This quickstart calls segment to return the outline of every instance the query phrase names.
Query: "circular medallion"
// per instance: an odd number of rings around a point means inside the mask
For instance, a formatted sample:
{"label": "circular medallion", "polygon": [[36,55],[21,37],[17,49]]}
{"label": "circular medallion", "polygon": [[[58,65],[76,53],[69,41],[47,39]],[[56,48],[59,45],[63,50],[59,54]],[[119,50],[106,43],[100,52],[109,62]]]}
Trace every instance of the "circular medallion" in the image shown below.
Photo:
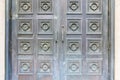
{"label": "circular medallion", "polygon": [[42,65],[42,70],[44,71],[48,71],[49,67],[49,65],[45,64]]}
{"label": "circular medallion", "polygon": [[50,8],[51,7],[47,4],[49,3],[44,3],[41,8],[45,11],[49,10]]}
{"label": "circular medallion", "polygon": [[46,31],[50,28],[48,24],[44,23],[41,28],[45,31]]}
{"label": "circular medallion", "polygon": [[78,9],[78,5],[76,3],[72,3],[70,6],[70,8],[74,11],[76,11]]}
{"label": "circular medallion", "polygon": [[25,63],[23,64],[22,65],[22,70],[24,71],[28,71],[30,67],[31,66]]}
{"label": "circular medallion", "polygon": [[79,67],[75,64],[71,64],[70,68],[73,72],[74,71],[78,70]]}
{"label": "circular medallion", "polygon": [[95,64],[92,64],[90,67],[91,70],[94,71],[98,70],[99,67]]}
{"label": "circular medallion", "polygon": [[23,3],[21,6],[21,8],[25,11],[29,10],[30,8],[30,3]]}
{"label": "circular medallion", "polygon": [[92,44],[90,47],[90,49],[94,51],[98,50],[98,48],[97,44]]}
{"label": "circular medallion", "polygon": [[22,49],[25,51],[27,51],[31,48],[30,47],[29,43],[25,43],[22,45]]}
{"label": "circular medallion", "polygon": [[30,24],[28,23],[23,23],[21,26],[22,30],[24,31],[28,31],[30,28]]}
{"label": "circular medallion", "polygon": [[95,31],[99,28],[97,24],[95,23],[94,23],[90,26],[91,30]]}
{"label": "circular medallion", "polygon": [[70,27],[70,28],[72,31],[76,31],[78,28],[77,24],[73,23]]}
{"label": "circular medallion", "polygon": [[42,50],[47,51],[49,50],[50,46],[49,45],[45,43],[45,44],[42,45]]}
{"label": "circular medallion", "polygon": [[97,3],[92,3],[90,7],[93,11],[97,10],[99,6],[98,5]]}
{"label": "circular medallion", "polygon": [[70,47],[71,50],[73,51],[77,51],[78,47],[79,48],[76,44],[72,44]]}

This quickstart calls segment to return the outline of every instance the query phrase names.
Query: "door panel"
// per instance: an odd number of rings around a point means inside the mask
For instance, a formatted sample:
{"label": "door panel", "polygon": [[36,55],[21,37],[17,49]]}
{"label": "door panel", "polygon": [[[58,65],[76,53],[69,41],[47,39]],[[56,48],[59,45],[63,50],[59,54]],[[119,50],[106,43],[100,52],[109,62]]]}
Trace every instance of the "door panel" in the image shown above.
{"label": "door panel", "polygon": [[12,78],[11,80],[46,80],[101,80],[108,80],[108,25],[108,0],[13,0],[12,3]]}
{"label": "door panel", "polygon": [[[61,79],[59,80],[93,80],[107,80],[108,70],[108,61],[107,42],[108,37],[107,34],[108,27],[107,22],[107,5],[106,7],[107,0],[66,0],[63,2],[65,3],[61,5],[64,9],[64,11],[60,14],[64,15],[64,16],[61,21],[62,21],[61,25],[64,26],[60,28],[62,28],[63,36],[62,46],[64,50],[62,51],[63,55],[62,57],[61,55],[62,63],[62,67],[66,67],[61,71]],[[103,8],[104,6],[104,10]]]}
{"label": "door panel", "polygon": [[13,65],[12,74],[12,80],[35,80],[53,80],[53,78],[55,78],[57,73],[56,71],[58,63],[57,48],[58,48],[56,43],[57,39],[57,27],[58,27],[56,23],[58,23],[59,22],[55,20],[55,16],[57,12],[54,7],[57,6],[54,4],[58,2],[55,0],[17,0],[13,0],[13,5],[12,9],[13,11],[12,16],[13,14],[12,21],[13,19],[12,26],[12,31],[13,29],[12,38],[13,43],[14,43],[12,47],[12,54],[13,52],[12,59],[12,67]]}

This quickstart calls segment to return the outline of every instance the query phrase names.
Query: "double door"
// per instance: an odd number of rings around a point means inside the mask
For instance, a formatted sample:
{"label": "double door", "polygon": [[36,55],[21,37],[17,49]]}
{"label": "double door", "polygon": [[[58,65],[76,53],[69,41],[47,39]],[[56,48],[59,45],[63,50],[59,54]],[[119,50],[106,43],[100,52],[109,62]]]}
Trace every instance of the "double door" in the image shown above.
{"label": "double door", "polygon": [[108,80],[108,10],[108,0],[13,0],[12,3],[12,80]]}

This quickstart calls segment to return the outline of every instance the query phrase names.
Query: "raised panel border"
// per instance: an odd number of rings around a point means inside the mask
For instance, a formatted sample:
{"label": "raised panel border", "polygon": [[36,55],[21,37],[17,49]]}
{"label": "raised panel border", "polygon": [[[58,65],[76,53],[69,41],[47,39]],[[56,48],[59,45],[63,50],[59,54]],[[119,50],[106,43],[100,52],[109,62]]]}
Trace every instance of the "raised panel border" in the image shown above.
{"label": "raised panel border", "polygon": [[[97,15],[101,15],[103,11],[103,5],[102,5],[103,4],[103,1],[102,0],[100,0],[101,1],[101,12],[97,12],[95,13],[95,12],[90,12],[88,11],[88,2],[89,0],[86,0],[86,14],[90,14],[90,15],[97,14]],[[95,1],[93,0],[93,1]],[[99,1],[99,0],[98,1]]]}
{"label": "raised panel border", "polygon": [[[86,21],[86,34],[92,34],[90,35],[95,34],[102,34],[103,28],[104,27],[103,24],[103,19],[101,18],[87,18]],[[101,28],[99,32],[88,32],[88,25],[89,27],[88,22],[90,20],[100,20],[100,28]]]}
{"label": "raised panel border", "polygon": [[[19,10],[18,10],[20,6],[18,4],[16,10],[18,11],[16,12],[20,15],[23,14],[27,15],[28,14],[33,14],[33,8],[34,10],[33,4],[34,6],[33,1],[34,0],[29,0],[31,2],[32,8],[31,6],[32,10],[31,12],[19,12]],[[19,0],[17,0],[17,3],[19,3]],[[27,0],[26,0],[26,1],[27,1]]]}
{"label": "raised panel border", "polygon": [[55,2],[54,1],[56,0],[50,0],[52,3],[52,12],[40,12],[39,9],[39,1],[41,0],[37,0],[37,14],[40,15],[45,15],[43,14],[49,15],[53,15],[54,13],[53,14],[54,10]]}
{"label": "raised panel border", "polygon": [[[103,49],[102,51],[103,48],[102,47],[103,45],[102,38],[86,38],[86,44],[87,42],[86,47],[86,55],[102,55],[103,53]],[[88,49],[89,51],[88,46],[89,42],[88,44],[89,39],[91,41],[99,41],[100,42],[99,46],[101,51],[99,52],[94,52],[90,54],[89,52],[88,54]]]}
{"label": "raised panel border", "polygon": [[[67,0],[67,7],[66,5],[67,9],[67,15],[73,15],[80,14],[81,16],[82,12],[82,0]],[[79,1],[80,5],[79,3],[80,9],[80,11],[79,11],[71,12],[73,11],[69,12],[68,9],[68,5],[69,1]]]}
{"label": "raised panel border", "polygon": [[[65,53],[66,57],[68,55],[82,55],[82,39],[74,38],[66,38],[65,43],[66,47],[65,49]],[[77,42],[81,43],[76,45],[79,45],[79,50],[74,53],[71,52],[70,54],[67,50],[68,50],[68,42],[71,42],[72,40],[74,44],[74,42]]]}

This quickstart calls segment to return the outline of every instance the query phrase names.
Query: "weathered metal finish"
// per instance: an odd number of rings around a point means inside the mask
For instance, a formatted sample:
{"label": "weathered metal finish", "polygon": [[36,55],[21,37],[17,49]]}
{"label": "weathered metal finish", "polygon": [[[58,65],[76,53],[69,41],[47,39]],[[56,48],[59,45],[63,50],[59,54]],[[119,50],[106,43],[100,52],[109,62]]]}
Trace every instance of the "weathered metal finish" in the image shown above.
{"label": "weathered metal finish", "polygon": [[[114,46],[112,38],[114,38],[113,34],[114,34],[113,16],[112,1],[108,0],[12,0],[11,2],[7,1],[6,17],[6,54],[6,80],[27,80],[25,79],[34,80],[90,80],[88,79],[96,80],[113,80],[113,76],[114,52]],[[112,47],[109,45],[111,43]],[[112,11],[109,13],[107,12]]]}

